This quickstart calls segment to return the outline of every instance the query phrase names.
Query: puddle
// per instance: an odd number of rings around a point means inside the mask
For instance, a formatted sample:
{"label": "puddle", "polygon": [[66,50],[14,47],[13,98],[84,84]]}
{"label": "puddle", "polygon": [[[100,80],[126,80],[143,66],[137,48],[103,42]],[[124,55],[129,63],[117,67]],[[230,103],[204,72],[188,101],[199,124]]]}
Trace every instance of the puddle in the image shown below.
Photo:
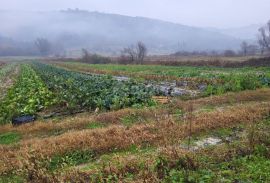
{"label": "puddle", "polygon": [[206,148],[210,146],[213,146],[218,145],[223,143],[223,140],[221,138],[213,137],[209,137],[195,142],[191,145],[188,148],[188,145],[184,144],[186,145],[181,145],[182,148],[187,149],[191,151],[195,151],[201,149]]}
{"label": "puddle", "polygon": [[130,80],[130,78],[125,76],[114,76],[112,77],[118,81],[126,81]]}
{"label": "puddle", "polygon": [[148,83],[147,86],[149,87],[153,87],[157,90],[162,94],[166,96],[169,96],[174,97],[187,95],[190,96],[196,96],[201,92],[198,90],[190,90],[185,88],[187,87],[178,87],[176,82],[162,82],[158,83]]}
{"label": "puddle", "polygon": [[[153,87],[161,93],[162,95],[174,97],[187,95],[188,96],[196,96],[202,91],[206,88],[206,85],[201,84],[198,86],[198,90],[191,90],[187,89],[189,83],[184,81],[179,84],[180,83],[176,81],[172,82],[160,82],[146,81],[146,86],[149,87]],[[118,81],[126,81],[130,80],[130,78],[125,76],[114,76],[112,77]]]}
{"label": "puddle", "polygon": [[216,145],[222,143],[222,139],[218,138],[211,137],[198,141],[195,143],[196,147],[200,148],[204,148],[204,147]]}

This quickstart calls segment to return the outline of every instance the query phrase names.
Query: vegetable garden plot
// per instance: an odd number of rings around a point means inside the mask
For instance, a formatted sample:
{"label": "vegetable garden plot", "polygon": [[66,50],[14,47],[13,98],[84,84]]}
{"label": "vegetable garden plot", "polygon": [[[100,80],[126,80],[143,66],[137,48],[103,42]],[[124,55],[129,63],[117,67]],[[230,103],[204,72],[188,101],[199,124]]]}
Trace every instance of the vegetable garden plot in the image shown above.
{"label": "vegetable garden plot", "polygon": [[9,89],[7,96],[0,102],[0,124],[4,124],[10,122],[13,117],[24,115],[34,114],[39,111],[56,103],[56,101],[52,92],[50,92],[46,86],[40,78],[30,66],[25,64],[21,66],[21,73],[18,79],[13,87]]}
{"label": "vegetable garden plot", "polygon": [[35,63],[31,64],[22,64],[21,69],[21,74],[13,87],[9,89],[7,96],[0,102],[0,124],[10,123],[12,118],[27,115],[34,115],[45,109],[56,110],[55,108],[61,108],[61,110],[71,111],[88,110],[94,110],[97,108],[109,110],[112,109],[118,109],[137,104],[150,104],[152,101],[152,96],[155,92],[153,88],[145,86],[134,81],[120,82],[108,76],[99,76],[79,74],[39,63]]}
{"label": "vegetable garden plot", "polygon": [[38,63],[32,63],[33,67],[52,92],[56,94],[59,105],[70,110],[95,110],[96,108],[109,110],[112,109],[118,109],[139,104],[148,104],[152,102],[151,98],[155,93],[154,89],[146,86],[135,81],[129,81],[121,82],[114,79],[110,76],[87,75],[69,71],[44,64]]}
{"label": "vegetable garden plot", "polygon": [[96,72],[114,74],[119,74],[124,76],[137,77],[141,77],[148,80],[164,79],[160,81],[166,80],[166,78],[170,81],[177,81],[178,84],[182,84],[187,85],[193,89],[199,88],[202,86],[206,86],[203,94],[204,96],[215,95],[223,94],[230,91],[235,92],[246,90],[252,90],[266,86],[270,86],[270,69],[267,67],[260,67],[256,68],[252,67],[240,68],[226,68],[204,67],[191,67],[187,66],[179,67],[174,66],[142,65],[129,65],[95,64],[96,65],[88,64],[75,63],[69,62],[71,63],[58,63],[57,65],[70,69],[87,72],[87,70]]}

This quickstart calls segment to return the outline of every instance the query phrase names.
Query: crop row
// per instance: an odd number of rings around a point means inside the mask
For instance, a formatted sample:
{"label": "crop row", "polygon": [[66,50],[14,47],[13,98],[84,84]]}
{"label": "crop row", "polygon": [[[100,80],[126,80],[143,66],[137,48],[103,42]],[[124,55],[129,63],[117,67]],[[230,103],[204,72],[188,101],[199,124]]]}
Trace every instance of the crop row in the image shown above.
{"label": "crop row", "polygon": [[265,75],[256,75],[249,73],[244,73],[242,74],[232,74],[219,76],[220,83],[212,83],[208,85],[205,91],[205,95],[209,96],[207,95],[217,94],[217,95],[226,93],[227,92],[237,92],[247,90],[253,90],[264,87],[268,87],[270,84],[270,78]]}
{"label": "crop row", "polygon": [[46,84],[49,89],[50,90],[57,95],[57,99],[62,108],[66,108],[70,110],[95,110],[96,108],[109,110],[112,109],[118,109],[137,104],[146,104],[152,102],[151,98],[155,91],[151,88],[139,83],[135,81],[131,81],[121,82],[114,79],[110,76],[87,75],[69,71],[63,69],[40,63],[33,63],[32,65],[35,70]]}
{"label": "crop row", "polygon": [[127,65],[105,64],[95,64],[69,63],[65,63],[71,65],[75,67],[83,67],[95,69],[101,71],[110,71],[128,73],[133,73],[137,75],[143,74],[146,75],[172,76],[174,76],[181,78],[188,78],[192,77],[201,78],[206,78],[211,79],[223,77],[229,75],[241,75],[245,74],[252,75],[257,75],[257,76],[261,74],[270,73],[270,68],[252,68],[248,67],[244,68],[227,68],[205,67],[198,67],[184,66],[178,67],[172,66],[150,65]]}
{"label": "crop row", "polygon": [[144,78],[148,80],[160,80],[162,81],[167,80],[182,81],[187,82],[189,87],[196,89],[197,86],[202,84],[207,85],[207,87],[204,92],[204,95],[221,94],[232,91],[233,92],[241,91],[246,90],[251,90],[259,88],[270,85],[270,68],[225,68],[203,67],[190,67],[186,66],[180,67],[165,66],[137,65],[126,65],[98,64],[94,65],[77,63],[58,63],[57,65],[73,70],[84,72],[93,72],[101,74],[124,75],[137,78],[137,77]]}
{"label": "crop row", "polygon": [[12,118],[17,116],[29,114],[34,114],[39,111],[47,107],[52,105],[56,102],[52,92],[50,92],[39,76],[35,72],[30,65],[24,64],[21,67],[21,73],[13,87],[9,89],[8,93],[2,101],[0,101],[0,124],[4,124],[10,122]]}

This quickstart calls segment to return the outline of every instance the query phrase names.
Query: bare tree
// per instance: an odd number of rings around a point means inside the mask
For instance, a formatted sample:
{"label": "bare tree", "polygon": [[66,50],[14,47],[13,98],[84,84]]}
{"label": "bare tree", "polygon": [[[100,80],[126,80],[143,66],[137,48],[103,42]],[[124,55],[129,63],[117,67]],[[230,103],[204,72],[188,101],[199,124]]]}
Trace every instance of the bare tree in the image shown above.
{"label": "bare tree", "polygon": [[49,41],[47,39],[43,38],[37,38],[35,42],[35,44],[39,51],[42,55],[48,55],[50,53],[51,49],[51,45]]}
{"label": "bare tree", "polygon": [[129,58],[130,62],[132,62],[132,63],[136,60],[138,59],[136,58],[137,56],[136,50],[135,50],[134,46],[130,46],[126,48],[124,48],[123,52],[122,50],[122,55],[127,55]]}
{"label": "bare tree", "polygon": [[138,42],[136,46],[130,46],[126,48],[125,47],[123,51],[122,52],[122,58],[124,58],[128,57],[130,62],[132,63],[136,63],[135,62],[139,64],[142,64],[147,53],[147,49],[144,43],[140,42]]}
{"label": "bare tree", "polygon": [[261,55],[263,55],[266,47],[265,46],[264,41],[260,38],[262,37],[258,36],[258,44],[260,48]]}
{"label": "bare tree", "polygon": [[247,55],[248,49],[248,43],[245,41],[244,40],[241,44],[241,48],[242,52],[244,55],[245,57]]}
{"label": "bare tree", "polygon": [[137,45],[137,58],[139,63],[142,64],[147,53],[147,49],[144,43],[140,42],[138,42]]}
{"label": "bare tree", "polygon": [[261,27],[259,30],[259,34],[260,33],[258,37],[258,43],[261,49],[261,53],[263,54],[265,50],[268,50],[270,53],[270,20],[265,27]]}
{"label": "bare tree", "polygon": [[88,50],[83,48],[82,51],[82,60],[86,62],[90,59],[90,55],[88,51]]}

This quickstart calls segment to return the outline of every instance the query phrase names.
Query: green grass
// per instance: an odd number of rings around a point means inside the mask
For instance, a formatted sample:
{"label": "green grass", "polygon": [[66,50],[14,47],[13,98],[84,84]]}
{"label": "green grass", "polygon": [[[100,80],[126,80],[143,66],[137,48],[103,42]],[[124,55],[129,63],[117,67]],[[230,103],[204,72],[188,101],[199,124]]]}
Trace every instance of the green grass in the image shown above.
{"label": "green grass", "polygon": [[4,144],[6,145],[18,142],[21,138],[21,135],[19,133],[13,132],[7,132],[9,133],[0,134],[0,144]]}
{"label": "green grass", "polygon": [[[151,147],[138,147],[135,145],[131,145],[130,147],[125,150],[118,150],[114,152],[106,154],[101,155],[98,159],[99,160],[90,163],[81,169],[84,170],[91,170],[98,169],[102,168],[102,166],[110,164],[112,165],[116,165],[121,166],[120,162],[118,161],[118,157],[127,157],[131,155],[133,156],[144,157],[148,157],[155,153],[156,149],[157,148]],[[142,159],[142,163],[144,163],[143,161],[143,157]]]}
{"label": "green grass", "polygon": [[227,68],[205,67],[199,67],[183,66],[179,67],[173,66],[149,65],[127,65],[105,64],[94,64],[94,65],[79,63],[68,63],[70,64],[74,64],[80,66],[89,67],[95,69],[106,71],[118,71],[123,72],[140,74],[157,75],[175,76],[180,77],[193,77],[208,78],[212,78],[218,76],[222,76],[232,74],[237,74],[241,75],[248,74],[253,74],[258,75],[258,72],[265,73],[270,73],[270,68],[266,67],[254,68],[255,67],[235,68]]}
{"label": "green grass", "polygon": [[182,169],[171,169],[166,177],[164,182],[203,182],[207,183],[218,182],[236,182],[255,183],[259,183],[270,182],[270,174],[269,169],[270,165],[270,161],[268,158],[254,155],[249,155],[251,156],[246,156],[238,158],[235,158],[230,161],[218,163],[213,161],[213,164],[207,167],[202,167],[196,170],[191,170],[187,172]]}
{"label": "green grass", "polygon": [[59,168],[61,168],[73,166],[82,164],[90,161],[94,159],[95,155],[92,151],[87,150],[83,151],[79,151],[79,150],[77,151],[69,152],[63,155],[56,155],[53,157],[51,159],[49,163],[49,169],[51,170],[55,170]]}
{"label": "green grass", "polygon": [[136,114],[131,114],[122,118],[121,119],[121,123],[126,126],[131,126],[135,123],[143,121],[145,122],[145,121],[140,115]]}
{"label": "green grass", "polygon": [[0,176],[0,183],[23,183],[25,182],[24,178],[21,177],[16,175],[7,175],[3,176]]}
{"label": "green grass", "polygon": [[88,124],[87,127],[89,129],[96,129],[105,127],[105,125],[99,122],[92,122]]}

